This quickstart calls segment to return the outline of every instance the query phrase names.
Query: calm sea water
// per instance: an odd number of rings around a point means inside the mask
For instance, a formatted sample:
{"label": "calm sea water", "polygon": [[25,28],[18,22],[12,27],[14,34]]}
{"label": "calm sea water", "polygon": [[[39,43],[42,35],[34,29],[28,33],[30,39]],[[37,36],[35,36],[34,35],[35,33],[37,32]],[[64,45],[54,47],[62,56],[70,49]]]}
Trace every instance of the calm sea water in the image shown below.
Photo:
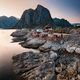
{"label": "calm sea water", "polygon": [[10,35],[11,33],[15,31],[16,30],[13,30],[9,29],[11,30],[6,30],[0,29],[0,80],[13,80],[11,79],[12,73],[12,66],[11,68],[12,59],[11,59],[13,55],[19,54],[26,51],[31,51],[28,49],[23,48],[17,43],[11,43],[12,39],[12,37]]}

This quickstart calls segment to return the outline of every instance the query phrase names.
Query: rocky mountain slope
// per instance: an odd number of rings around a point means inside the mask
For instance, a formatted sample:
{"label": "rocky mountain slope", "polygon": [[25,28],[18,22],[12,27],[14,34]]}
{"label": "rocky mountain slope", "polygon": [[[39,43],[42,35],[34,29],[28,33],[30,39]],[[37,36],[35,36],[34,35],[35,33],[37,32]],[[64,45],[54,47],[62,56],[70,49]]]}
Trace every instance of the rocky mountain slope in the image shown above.
{"label": "rocky mountain slope", "polygon": [[31,9],[25,10],[22,15],[20,20],[19,21],[16,25],[17,28],[25,28],[23,27],[28,28],[34,28],[34,26],[38,26],[36,27],[40,26],[38,27],[43,27],[48,24],[51,23],[52,19],[50,13],[48,9],[40,5],[39,4],[35,10]]}

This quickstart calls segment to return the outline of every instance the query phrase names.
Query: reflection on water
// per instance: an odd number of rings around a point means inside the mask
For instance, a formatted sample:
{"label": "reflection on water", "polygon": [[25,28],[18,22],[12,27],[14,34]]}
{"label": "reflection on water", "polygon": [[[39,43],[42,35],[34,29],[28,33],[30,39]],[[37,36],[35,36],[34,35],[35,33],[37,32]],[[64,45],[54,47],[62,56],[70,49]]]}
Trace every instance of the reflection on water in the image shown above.
{"label": "reflection on water", "polygon": [[2,67],[2,66],[10,61],[11,61],[12,54],[13,55],[14,55],[22,52],[28,50],[23,48],[19,45],[17,44],[19,43],[11,43],[12,36],[11,38],[10,34],[14,31],[16,30],[0,30],[0,65],[1,63],[0,67]]}
{"label": "reflection on water", "polygon": [[[11,66],[10,68],[11,64],[11,58],[13,55],[21,53],[25,51],[30,51],[27,49],[23,48],[17,43],[10,43],[12,38],[10,35],[13,31],[16,31],[14,30],[0,30],[0,76],[4,75],[4,73],[6,77],[8,75],[7,71],[10,72],[8,71],[12,72],[10,70]],[[6,80],[8,80],[7,78]],[[7,74],[7,75],[6,76],[6,74]],[[9,75],[10,75],[10,74],[9,73]],[[1,80],[1,79],[0,78],[0,80]],[[11,80],[11,79],[10,78],[10,80]]]}

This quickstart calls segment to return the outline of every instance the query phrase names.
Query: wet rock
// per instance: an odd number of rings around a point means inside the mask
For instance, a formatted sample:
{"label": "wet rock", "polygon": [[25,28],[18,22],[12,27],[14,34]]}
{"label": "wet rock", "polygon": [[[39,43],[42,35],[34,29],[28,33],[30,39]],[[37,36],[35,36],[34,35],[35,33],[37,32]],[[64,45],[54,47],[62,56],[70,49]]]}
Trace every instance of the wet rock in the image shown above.
{"label": "wet rock", "polygon": [[76,52],[75,51],[76,47],[72,47],[74,46],[71,47],[67,47],[66,50],[70,53]]}
{"label": "wet rock", "polygon": [[45,40],[40,40],[37,38],[33,38],[35,39],[32,39],[26,42],[22,43],[21,44],[22,47],[29,48],[37,49],[38,48],[45,43]]}
{"label": "wet rock", "polygon": [[17,42],[26,41],[27,39],[27,38],[23,36],[24,37],[14,37],[12,40],[12,42]]}
{"label": "wet rock", "polygon": [[27,34],[27,30],[17,30],[10,35],[13,37],[21,37]]}
{"label": "wet rock", "polygon": [[68,80],[68,77],[66,77],[62,74],[58,74],[57,76],[57,80]]}
{"label": "wet rock", "polygon": [[80,80],[80,74],[77,75],[77,80]]}
{"label": "wet rock", "polygon": [[[67,51],[69,53],[78,53],[79,55],[80,51],[80,37],[79,33],[75,33],[74,35],[72,34],[68,35],[68,37],[65,41],[63,38],[62,42],[63,40],[63,43],[60,43],[61,40],[58,41],[60,42],[55,41],[51,41],[46,38],[44,42],[44,39],[42,39],[39,37],[37,37],[37,39],[33,37],[31,31],[29,31],[26,29],[21,29],[23,30],[19,30],[15,32],[14,31],[11,35],[15,38],[13,38],[13,42],[21,42],[20,45],[21,43],[22,47],[28,48],[32,48],[36,49],[39,48],[39,50],[45,52],[46,51],[50,51],[51,50],[56,51],[65,49],[65,51]],[[42,33],[43,32],[39,33],[42,34]],[[48,34],[48,33],[49,32],[45,33]],[[46,37],[48,37],[47,35]]]}

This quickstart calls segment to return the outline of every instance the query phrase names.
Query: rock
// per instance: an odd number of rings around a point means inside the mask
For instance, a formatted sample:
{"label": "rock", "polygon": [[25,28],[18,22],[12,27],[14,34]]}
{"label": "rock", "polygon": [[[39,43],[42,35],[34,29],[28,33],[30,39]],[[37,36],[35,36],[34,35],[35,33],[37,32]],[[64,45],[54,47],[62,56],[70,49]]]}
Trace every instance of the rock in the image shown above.
{"label": "rock", "polygon": [[67,47],[66,50],[70,53],[76,52],[75,51],[76,47],[72,47],[74,46],[71,47]]}
{"label": "rock", "polygon": [[76,55],[76,56],[72,54],[68,54],[60,53],[60,54],[56,52],[52,51],[46,52],[41,52],[37,53],[33,52],[29,51],[31,52],[25,52],[21,54],[17,55],[13,57],[13,70],[16,75],[20,78],[23,78],[20,80],[34,80],[32,79],[37,80],[78,80],[80,79],[79,74],[80,76],[80,60],[79,56]]}
{"label": "rock", "polygon": [[31,9],[27,10],[24,11],[21,18],[17,24],[16,27],[19,28],[25,28],[23,27],[28,28],[33,28],[33,26],[42,26],[43,27],[48,24],[52,22],[52,19],[50,13],[48,9],[40,5],[39,4],[35,10]]}
{"label": "rock", "polygon": [[45,43],[45,40],[40,40],[37,38],[33,38],[35,39],[32,39],[28,41],[21,44],[22,47],[29,48],[37,49],[38,48]]}
{"label": "rock", "polygon": [[[18,67],[16,68],[19,69],[20,69],[19,74],[25,73],[24,72],[29,70],[30,69],[34,68],[40,64],[41,63],[38,64],[39,61],[42,62],[38,59],[41,58],[41,55],[36,54],[38,53],[29,52],[25,52],[25,53],[15,56],[13,56],[13,60],[14,62],[12,63],[18,63],[18,65],[13,64]],[[17,66],[19,66],[22,65],[23,67],[23,69]],[[29,64],[30,64],[30,65],[29,66]],[[32,65],[33,65],[33,66],[32,67]]]}
{"label": "rock", "polygon": [[61,47],[61,45],[60,44],[55,42],[56,43],[52,43],[52,47],[51,50],[56,51],[58,51]]}
{"label": "rock", "polygon": [[78,69],[77,69],[79,80],[80,78],[80,59],[77,64],[78,68],[77,66]]}
{"label": "rock", "polygon": [[[48,60],[49,55],[45,55],[48,53],[39,53],[29,52],[25,52],[25,53],[17,55],[18,56],[13,56],[13,65],[14,63],[13,68],[14,66],[13,70],[14,68],[14,73],[17,75],[19,75],[19,77],[23,77],[23,79],[25,79],[30,80],[28,79],[33,80],[34,77],[34,80],[38,79],[36,80],[40,79],[38,80],[54,80],[52,79],[56,80],[54,69],[55,69],[55,64],[52,63],[54,63],[53,60],[49,60],[49,58]],[[43,59],[46,58],[48,59],[47,61]]]}
{"label": "rock", "polygon": [[26,31],[22,30],[17,30],[10,35],[13,37],[21,37],[27,34],[27,29]]}
{"label": "rock", "polygon": [[72,63],[68,65],[67,69],[67,73],[69,76],[70,77],[74,77],[77,73],[77,63],[76,62],[72,62]]}
{"label": "rock", "polygon": [[27,29],[23,29],[21,30],[17,30],[10,35],[13,36],[12,42],[17,42],[28,41],[32,39],[31,32],[30,33]]}
{"label": "rock", "polygon": [[50,50],[52,46],[52,42],[51,41],[47,41],[44,45],[40,46],[39,49],[41,51],[49,51]]}
{"label": "rock", "polygon": [[56,60],[58,56],[57,53],[56,53],[52,51],[50,51],[50,58],[54,60]]}
{"label": "rock", "polygon": [[80,80],[80,75],[78,73],[77,78],[77,80]]}
{"label": "rock", "polygon": [[12,42],[17,42],[26,41],[27,39],[27,38],[23,36],[24,37],[14,37],[12,40]]}
{"label": "rock", "polygon": [[30,37],[31,38],[32,37],[31,32],[28,32],[27,34],[23,36],[23,37],[28,39],[28,41]]}
{"label": "rock", "polygon": [[77,47],[75,51],[76,53],[80,54],[80,47]]}

